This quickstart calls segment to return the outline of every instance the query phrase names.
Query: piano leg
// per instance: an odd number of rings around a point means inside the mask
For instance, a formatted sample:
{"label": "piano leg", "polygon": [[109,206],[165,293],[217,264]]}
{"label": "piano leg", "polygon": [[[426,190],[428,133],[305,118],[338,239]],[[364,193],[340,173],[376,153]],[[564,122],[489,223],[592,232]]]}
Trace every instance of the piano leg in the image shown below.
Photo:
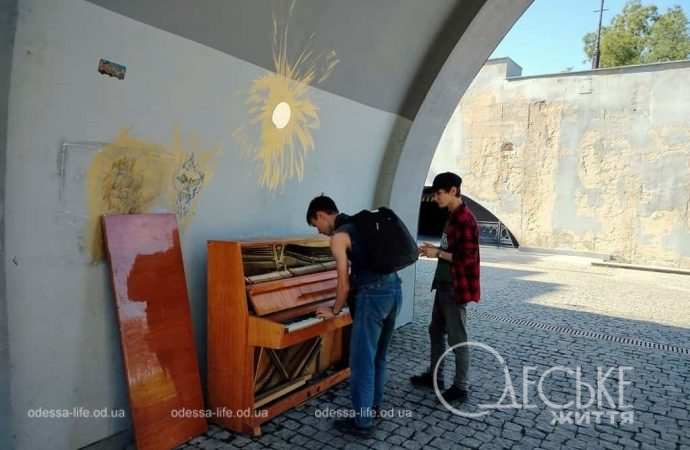
{"label": "piano leg", "polygon": [[254,437],[258,437],[261,436],[261,429],[260,425],[252,425],[247,424],[243,425],[244,430],[243,432],[248,435],[250,435]]}

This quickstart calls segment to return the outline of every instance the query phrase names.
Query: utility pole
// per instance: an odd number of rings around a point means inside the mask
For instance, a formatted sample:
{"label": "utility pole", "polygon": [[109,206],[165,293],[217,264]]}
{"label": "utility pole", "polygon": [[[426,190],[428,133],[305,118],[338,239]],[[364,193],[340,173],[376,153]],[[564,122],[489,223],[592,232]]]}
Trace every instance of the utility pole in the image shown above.
{"label": "utility pole", "polygon": [[592,60],[592,69],[596,69],[599,68],[600,54],[600,45],[601,31],[603,11],[608,11],[604,7],[604,0],[601,1],[600,9],[592,12],[599,12],[599,17],[598,28],[596,38],[596,42]]}

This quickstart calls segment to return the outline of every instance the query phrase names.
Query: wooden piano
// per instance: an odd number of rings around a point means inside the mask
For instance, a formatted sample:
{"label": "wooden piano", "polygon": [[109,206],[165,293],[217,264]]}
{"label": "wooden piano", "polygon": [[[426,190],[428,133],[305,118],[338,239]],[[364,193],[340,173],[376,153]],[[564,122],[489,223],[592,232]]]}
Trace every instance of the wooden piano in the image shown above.
{"label": "wooden piano", "polygon": [[285,239],[245,241],[208,241],[208,397],[213,417],[209,420],[238,432],[259,435],[261,424],[289,409],[321,393],[349,377],[348,356],[349,331],[352,320],[348,310],[344,309],[338,316],[326,320],[315,317],[317,307],[334,304],[337,275],[327,239],[313,237]]}

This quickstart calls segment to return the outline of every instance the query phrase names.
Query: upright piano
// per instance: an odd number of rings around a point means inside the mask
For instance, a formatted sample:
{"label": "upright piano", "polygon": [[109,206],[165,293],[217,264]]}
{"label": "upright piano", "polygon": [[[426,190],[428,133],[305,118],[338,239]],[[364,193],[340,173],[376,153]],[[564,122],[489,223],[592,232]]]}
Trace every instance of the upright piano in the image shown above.
{"label": "upright piano", "polygon": [[331,319],[316,318],[316,308],[334,305],[337,276],[328,240],[316,237],[244,241],[208,241],[208,397],[212,414],[211,421],[235,431],[255,435],[261,434],[261,424],[308,399],[320,394],[349,377],[348,356],[349,331],[352,320],[347,308]]}

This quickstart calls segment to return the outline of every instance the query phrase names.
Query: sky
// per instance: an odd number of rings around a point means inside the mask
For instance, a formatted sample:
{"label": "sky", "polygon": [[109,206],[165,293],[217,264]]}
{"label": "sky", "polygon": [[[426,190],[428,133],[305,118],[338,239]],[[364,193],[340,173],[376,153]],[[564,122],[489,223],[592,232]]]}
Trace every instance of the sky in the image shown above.
{"label": "sky", "polygon": [[[587,32],[596,31],[598,23],[598,13],[593,12],[600,8],[600,0],[535,0],[498,46],[490,58],[509,57],[523,68],[523,75],[533,75],[562,72],[571,66],[575,70],[588,70],[591,66],[591,62],[586,62],[582,38]],[[690,17],[690,0],[642,0],[643,5],[655,4],[661,14],[671,7],[679,4]],[[621,12],[626,0],[605,0],[605,10],[602,25],[607,25],[615,15]]]}

